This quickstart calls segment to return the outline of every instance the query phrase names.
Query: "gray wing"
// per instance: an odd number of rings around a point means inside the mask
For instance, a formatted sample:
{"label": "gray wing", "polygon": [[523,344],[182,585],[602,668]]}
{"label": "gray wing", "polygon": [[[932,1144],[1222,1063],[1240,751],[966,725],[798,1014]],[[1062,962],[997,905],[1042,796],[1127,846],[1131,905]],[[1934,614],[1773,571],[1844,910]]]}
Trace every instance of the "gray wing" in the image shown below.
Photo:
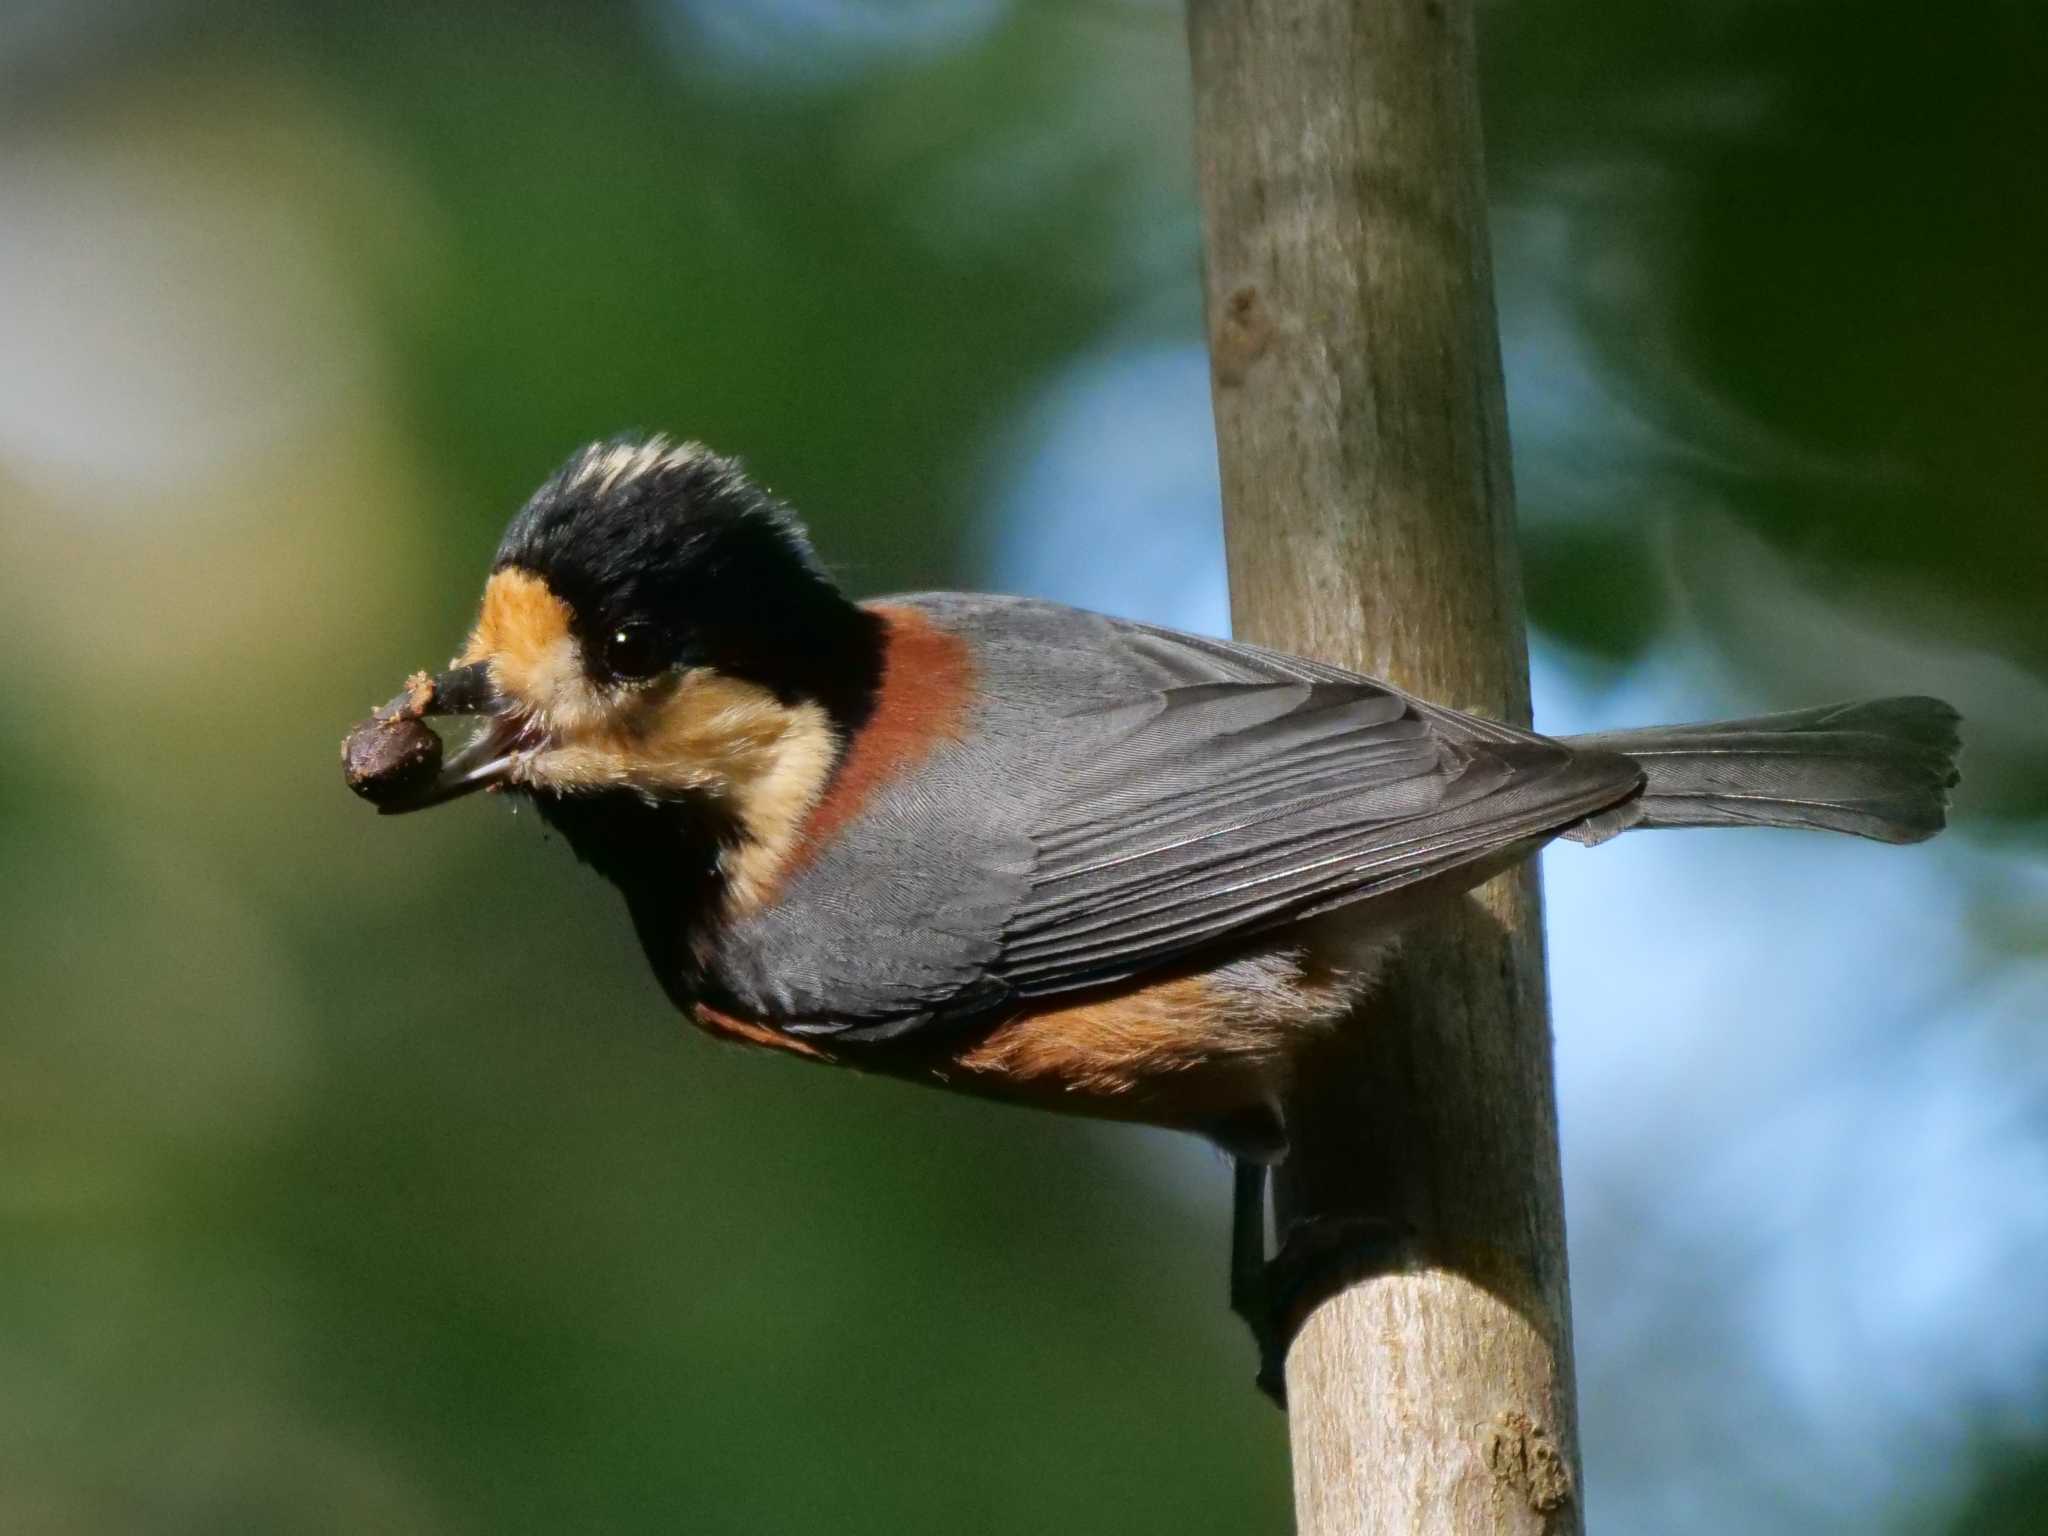
{"label": "gray wing", "polygon": [[1631,793],[1640,776],[1624,759],[1582,754],[1542,737],[1425,704],[1376,681],[1276,653],[1014,600],[927,598],[920,605],[973,644],[986,702],[967,743],[934,760],[862,819],[832,869],[817,867],[764,922],[784,929],[784,944],[751,946],[757,984],[770,990],[775,1016],[848,1039],[881,1039],[1144,973],[1215,944],[1388,892],[1541,837]]}

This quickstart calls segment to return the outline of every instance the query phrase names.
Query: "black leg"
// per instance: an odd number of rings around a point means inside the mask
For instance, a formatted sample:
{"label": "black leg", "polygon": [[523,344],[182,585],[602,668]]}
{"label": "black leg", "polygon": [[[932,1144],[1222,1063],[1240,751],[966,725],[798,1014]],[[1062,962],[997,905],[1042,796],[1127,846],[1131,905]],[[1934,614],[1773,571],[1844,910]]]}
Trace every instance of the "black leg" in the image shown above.
{"label": "black leg", "polygon": [[1230,1269],[1230,1306],[1256,1332],[1264,1327],[1266,1242],[1265,1190],[1268,1171],[1258,1163],[1242,1157],[1233,1159],[1233,1197]]}
{"label": "black leg", "polygon": [[1256,1384],[1278,1407],[1285,1408],[1285,1362],[1298,1318],[1343,1287],[1370,1274],[1392,1272],[1412,1260],[1412,1230],[1400,1223],[1373,1217],[1328,1214],[1290,1223],[1281,1233],[1278,1250],[1270,1260],[1266,1257],[1266,1194],[1270,1173],[1263,1164],[1240,1156],[1234,1159],[1230,1306],[1250,1328],[1260,1358]]}
{"label": "black leg", "polygon": [[1257,1386],[1278,1405],[1284,1408],[1284,1366],[1286,1342],[1281,1336],[1281,1321],[1275,1310],[1266,1251],[1266,1191],[1269,1173],[1265,1165],[1244,1157],[1233,1158],[1233,1199],[1230,1271],[1230,1306],[1250,1328],[1259,1357]]}

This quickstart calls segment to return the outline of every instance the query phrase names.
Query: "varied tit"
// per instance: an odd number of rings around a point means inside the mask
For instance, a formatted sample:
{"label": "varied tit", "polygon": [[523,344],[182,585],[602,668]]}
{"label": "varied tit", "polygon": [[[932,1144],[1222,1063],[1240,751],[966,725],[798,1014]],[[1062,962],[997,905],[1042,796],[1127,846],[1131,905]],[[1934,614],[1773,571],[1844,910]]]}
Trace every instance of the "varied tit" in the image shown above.
{"label": "varied tit", "polygon": [[[526,796],[579,856],[619,888],[654,972],[673,1003],[713,1033],[793,1054],[1046,1107],[1197,1132],[1258,1163],[1285,1155],[1289,1067],[1303,1041],[1347,1016],[1406,919],[1475,885],[1559,835],[1591,843],[1629,828],[1734,825],[1817,828],[1910,843],[1941,829],[1957,746],[1955,711],[1933,698],[1893,698],[1738,721],[1555,739],[1434,704],[1335,666],[1031,600],[945,593],[851,602],[824,572],[791,513],[724,457],[658,440],[597,443],[574,455],[510,522],[467,644],[450,671],[418,681],[364,730],[394,732],[403,771],[351,770],[384,812],[414,811],[487,787]],[[481,729],[445,762],[420,744],[420,715],[475,714]]]}

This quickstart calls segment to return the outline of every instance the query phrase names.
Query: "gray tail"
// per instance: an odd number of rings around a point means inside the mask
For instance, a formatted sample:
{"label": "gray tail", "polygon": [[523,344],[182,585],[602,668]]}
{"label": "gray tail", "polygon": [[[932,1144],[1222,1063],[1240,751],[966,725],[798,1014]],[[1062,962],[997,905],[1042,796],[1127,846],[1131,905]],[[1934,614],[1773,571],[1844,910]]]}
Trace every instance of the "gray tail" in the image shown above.
{"label": "gray tail", "polygon": [[1756,826],[1824,829],[1895,843],[1917,843],[1944,827],[1949,789],[1957,783],[1958,715],[1947,703],[1928,697],[1900,697],[1827,706],[1742,720],[1603,733],[1568,738],[1572,748],[1621,753],[1642,767],[1647,781],[1640,795],[1596,815],[1563,835],[1591,844],[1633,827]]}

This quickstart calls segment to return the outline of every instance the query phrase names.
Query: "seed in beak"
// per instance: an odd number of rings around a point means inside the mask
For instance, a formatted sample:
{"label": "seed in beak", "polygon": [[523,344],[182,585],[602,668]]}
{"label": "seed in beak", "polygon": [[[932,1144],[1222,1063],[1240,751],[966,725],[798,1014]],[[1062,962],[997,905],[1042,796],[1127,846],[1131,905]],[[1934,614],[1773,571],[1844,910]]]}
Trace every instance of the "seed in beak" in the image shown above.
{"label": "seed in beak", "polygon": [[439,736],[417,718],[390,717],[379,714],[358,725],[343,743],[344,774],[350,790],[379,806],[419,793],[436,778],[442,765],[443,745]]}

